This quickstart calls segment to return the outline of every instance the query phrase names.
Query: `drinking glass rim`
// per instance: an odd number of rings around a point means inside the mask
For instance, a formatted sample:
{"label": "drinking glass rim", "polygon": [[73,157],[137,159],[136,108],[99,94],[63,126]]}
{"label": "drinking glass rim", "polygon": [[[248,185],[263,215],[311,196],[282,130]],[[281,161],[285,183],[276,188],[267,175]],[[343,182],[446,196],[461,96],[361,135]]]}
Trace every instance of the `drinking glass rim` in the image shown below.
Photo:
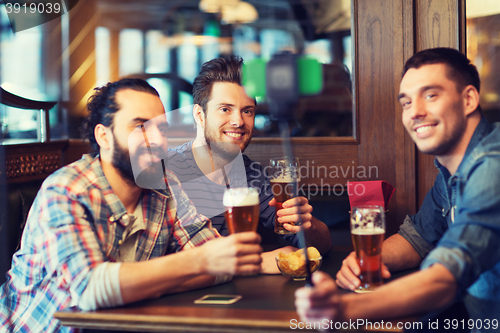
{"label": "drinking glass rim", "polygon": [[276,160],[285,159],[289,157],[289,158],[298,159],[300,158],[294,155],[289,156],[283,155],[284,156],[279,156],[270,158],[270,160]]}

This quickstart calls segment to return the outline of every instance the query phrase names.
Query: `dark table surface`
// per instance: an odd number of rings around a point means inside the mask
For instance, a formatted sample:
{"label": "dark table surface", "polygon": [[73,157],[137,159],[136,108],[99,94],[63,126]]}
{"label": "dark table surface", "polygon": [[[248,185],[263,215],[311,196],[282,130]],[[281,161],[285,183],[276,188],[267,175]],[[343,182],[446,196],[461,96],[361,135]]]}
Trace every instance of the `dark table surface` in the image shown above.
{"label": "dark table surface", "polygon": [[[69,309],[56,313],[55,317],[61,320],[63,325],[77,327],[95,329],[160,332],[269,332],[290,331],[292,321],[298,322],[299,318],[295,311],[294,300],[294,293],[296,289],[304,285],[305,281],[296,281],[281,275],[258,275],[245,277],[236,277],[231,281],[221,285],[199,289],[187,292],[163,296],[157,299],[142,301],[120,307],[86,312],[75,309]],[[340,250],[333,250],[329,255],[324,257],[322,265],[320,269],[334,276],[340,267],[343,259],[350,253],[345,247]],[[221,294],[242,295],[241,299],[234,304],[220,305],[194,304],[195,300],[207,294]],[[396,278],[409,272],[404,272],[392,277]]]}

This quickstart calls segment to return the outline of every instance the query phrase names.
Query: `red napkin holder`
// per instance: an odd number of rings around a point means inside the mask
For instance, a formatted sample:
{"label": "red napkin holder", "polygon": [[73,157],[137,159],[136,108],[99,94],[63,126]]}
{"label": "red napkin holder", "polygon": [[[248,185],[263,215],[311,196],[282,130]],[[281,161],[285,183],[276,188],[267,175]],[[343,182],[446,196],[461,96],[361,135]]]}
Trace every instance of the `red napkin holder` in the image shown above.
{"label": "red napkin holder", "polygon": [[365,205],[375,205],[382,206],[386,212],[387,210],[388,204],[393,195],[395,190],[392,185],[391,185],[385,181],[362,181],[348,182],[347,184],[348,188],[348,193],[351,210],[354,206]]}

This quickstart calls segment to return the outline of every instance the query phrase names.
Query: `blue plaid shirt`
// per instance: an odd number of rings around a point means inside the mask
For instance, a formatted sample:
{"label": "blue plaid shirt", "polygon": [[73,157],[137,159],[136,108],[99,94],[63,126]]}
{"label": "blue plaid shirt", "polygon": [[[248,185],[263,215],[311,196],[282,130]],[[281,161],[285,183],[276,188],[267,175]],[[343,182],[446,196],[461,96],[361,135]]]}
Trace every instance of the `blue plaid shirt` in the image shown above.
{"label": "blue plaid shirt", "polygon": [[[71,328],[61,326],[59,321],[52,317],[56,311],[77,305],[95,267],[105,261],[115,262],[118,256],[119,244],[125,229],[124,217],[127,213],[125,207],[114,193],[103,173],[99,157],[84,155],[82,159],[57,171],[45,180],[30,211],[21,242],[21,249],[13,256],[12,267],[7,274],[8,281],[0,288],[0,332],[74,332]],[[140,236],[135,260],[141,261],[201,245],[211,239],[218,237],[218,232],[211,228],[210,221],[199,215],[181,188],[175,176],[169,172],[167,178],[169,186],[168,190],[143,190],[142,206],[146,227]]]}

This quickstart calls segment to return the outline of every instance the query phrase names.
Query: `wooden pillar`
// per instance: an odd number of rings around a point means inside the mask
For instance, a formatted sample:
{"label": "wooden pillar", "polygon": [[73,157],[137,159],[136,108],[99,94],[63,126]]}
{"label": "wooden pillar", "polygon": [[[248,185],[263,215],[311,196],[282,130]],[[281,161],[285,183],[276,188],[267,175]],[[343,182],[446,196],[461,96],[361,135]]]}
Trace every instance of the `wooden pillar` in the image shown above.
{"label": "wooden pillar", "polygon": [[411,16],[411,6],[408,6],[408,1],[394,0],[358,0],[355,21],[355,50],[357,58],[356,65],[358,72],[355,89],[357,110],[358,165],[367,168],[376,166],[379,172],[378,179],[385,180],[395,187],[396,191],[388,208],[387,221],[387,235],[395,234],[406,214],[415,212],[415,181],[414,144],[406,133],[401,121],[401,111],[397,99],[400,76],[409,44],[405,44],[405,40],[411,33],[411,21],[402,20]]}
{"label": "wooden pillar", "polygon": [[[437,47],[448,47],[458,49],[465,54],[465,40],[466,42],[465,27],[466,23],[465,16],[465,0],[415,0],[415,51],[417,52],[425,49]],[[417,189],[418,205],[421,205],[426,194],[433,185],[438,171],[433,162],[435,157],[418,152],[416,157],[417,161],[417,173],[418,185]]]}
{"label": "wooden pillar", "polygon": [[79,137],[79,128],[82,120],[87,114],[86,106],[88,98],[92,95],[96,82],[95,53],[95,30],[98,20],[98,14],[96,8],[96,0],[80,1],[69,13],[70,17],[69,28],[69,38],[70,42],[68,50],[65,50],[69,57],[69,131],[70,137]]}
{"label": "wooden pillar", "polygon": [[110,81],[115,81],[119,79],[119,31],[117,30],[110,29]]}

